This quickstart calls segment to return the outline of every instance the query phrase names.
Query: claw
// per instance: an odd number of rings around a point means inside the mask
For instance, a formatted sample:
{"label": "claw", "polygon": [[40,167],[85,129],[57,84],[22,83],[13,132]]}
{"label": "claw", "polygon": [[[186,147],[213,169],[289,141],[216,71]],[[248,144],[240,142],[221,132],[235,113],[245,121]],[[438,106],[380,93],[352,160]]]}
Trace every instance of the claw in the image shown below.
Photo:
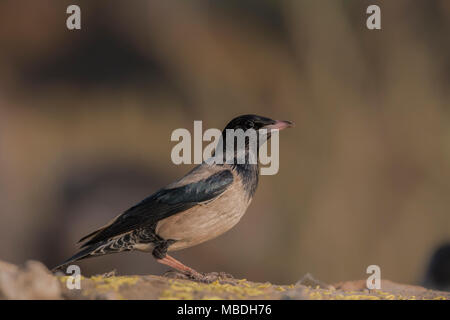
{"label": "claw", "polygon": [[223,272],[213,272],[209,273],[205,273],[197,275],[190,275],[192,279],[201,282],[207,283],[211,283],[217,281],[223,282],[226,283],[232,283],[232,281],[229,281],[234,279],[233,276],[227,273]]}

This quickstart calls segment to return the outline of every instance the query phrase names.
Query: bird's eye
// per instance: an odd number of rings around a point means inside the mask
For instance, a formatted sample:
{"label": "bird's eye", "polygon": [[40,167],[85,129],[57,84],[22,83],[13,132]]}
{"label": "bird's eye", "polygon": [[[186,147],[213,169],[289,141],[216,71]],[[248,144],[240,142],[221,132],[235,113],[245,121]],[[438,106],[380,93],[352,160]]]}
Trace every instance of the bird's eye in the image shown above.
{"label": "bird's eye", "polygon": [[246,128],[253,128],[254,126],[254,122],[250,120],[247,120],[246,123]]}

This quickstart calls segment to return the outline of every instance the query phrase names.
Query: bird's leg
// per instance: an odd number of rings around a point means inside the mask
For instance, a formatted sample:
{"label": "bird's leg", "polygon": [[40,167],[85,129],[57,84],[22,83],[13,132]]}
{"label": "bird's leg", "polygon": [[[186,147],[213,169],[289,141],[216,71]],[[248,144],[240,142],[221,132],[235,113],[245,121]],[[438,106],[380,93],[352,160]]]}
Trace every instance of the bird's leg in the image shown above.
{"label": "bird's leg", "polygon": [[191,268],[183,264],[177,260],[167,254],[168,246],[174,242],[173,240],[168,240],[162,242],[154,248],[152,253],[153,255],[159,263],[167,265],[171,267],[196,280],[203,280],[204,276],[198,272]]}
{"label": "bird's leg", "polygon": [[197,280],[203,280],[204,276],[198,272],[191,268],[183,264],[177,260],[170,256],[166,254],[164,258],[160,259],[157,259],[157,262],[167,265]]}

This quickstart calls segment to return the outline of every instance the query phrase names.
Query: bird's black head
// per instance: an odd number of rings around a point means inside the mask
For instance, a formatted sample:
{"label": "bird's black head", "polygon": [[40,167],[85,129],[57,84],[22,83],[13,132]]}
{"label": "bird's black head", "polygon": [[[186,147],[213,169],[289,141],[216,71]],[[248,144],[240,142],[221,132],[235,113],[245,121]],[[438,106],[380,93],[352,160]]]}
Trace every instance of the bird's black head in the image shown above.
{"label": "bird's black head", "polygon": [[[227,161],[232,157],[232,166],[236,169],[237,173],[241,176],[245,189],[250,197],[252,197],[256,189],[258,182],[259,165],[257,161],[259,154],[259,149],[271,136],[271,130],[282,130],[292,126],[293,122],[274,120],[266,117],[255,115],[242,115],[231,120],[223,130],[221,140],[218,145],[214,153],[214,157],[218,157],[226,163],[231,163]],[[241,135],[242,131],[245,135]]]}
{"label": "bird's black head", "polygon": [[228,123],[224,130],[231,129],[235,130],[240,129],[245,131],[249,129],[259,130],[260,129],[275,129],[282,130],[286,128],[290,127],[294,124],[290,121],[286,121],[274,120],[266,117],[255,115],[250,114],[248,115],[243,115],[235,118]]}
{"label": "bird's black head", "polygon": [[[251,150],[258,151],[260,146],[262,145],[271,138],[271,130],[281,130],[293,126],[293,123],[289,121],[274,120],[266,117],[251,114],[249,115],[243,115],[235,118],[228,123],[222,133],[222,145],[224,152],[228,148],[234,148],[234,155],[238,154],[238,152],[243,151],[247,153]],[[237,143],[235,145],[233,141],[240,140],[244,144]],[[250,148],[250,142],[255,142],[253,146],[257,148]],[[239,134],[243,132],[243,136]],[[249,131],[254,129],[254,132]],[[257,153],[252,153],[257,156]],[[228,145],[230,141],[232,144]],[[242,149],[243,146],[246,149]]]}

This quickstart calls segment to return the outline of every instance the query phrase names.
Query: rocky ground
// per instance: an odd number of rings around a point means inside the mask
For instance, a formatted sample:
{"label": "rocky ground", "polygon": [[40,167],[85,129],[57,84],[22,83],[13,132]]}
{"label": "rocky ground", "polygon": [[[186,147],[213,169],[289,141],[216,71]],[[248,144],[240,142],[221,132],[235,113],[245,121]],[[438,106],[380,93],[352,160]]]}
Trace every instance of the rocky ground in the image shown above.
{"label": "rocky ground", "polygon": [[81,276],[80,289],[68,289],[67,282],[72,283],[71,278],[62,274],[52,274],[42,263],[35,261],[29,261],[23,266],[18,266],[0,261],[0,299],[310,299],[319,300],[324,299],[361,300],[431,299],[450,300],[450,292],[433,291],[417,286],[399,284],[386,280],[382,280],[381,290],[366,290],[365,280],[344,282],[332,285],[325,284],[315,279],[308,274],[295,284],[289,285],[279,285],[268,283],[257,283],[244,279],[222,278],[211,283],[201,283],[179,278],[177,274],[171,273],[165,276],[119,276],[113,272],[88,278]]}

